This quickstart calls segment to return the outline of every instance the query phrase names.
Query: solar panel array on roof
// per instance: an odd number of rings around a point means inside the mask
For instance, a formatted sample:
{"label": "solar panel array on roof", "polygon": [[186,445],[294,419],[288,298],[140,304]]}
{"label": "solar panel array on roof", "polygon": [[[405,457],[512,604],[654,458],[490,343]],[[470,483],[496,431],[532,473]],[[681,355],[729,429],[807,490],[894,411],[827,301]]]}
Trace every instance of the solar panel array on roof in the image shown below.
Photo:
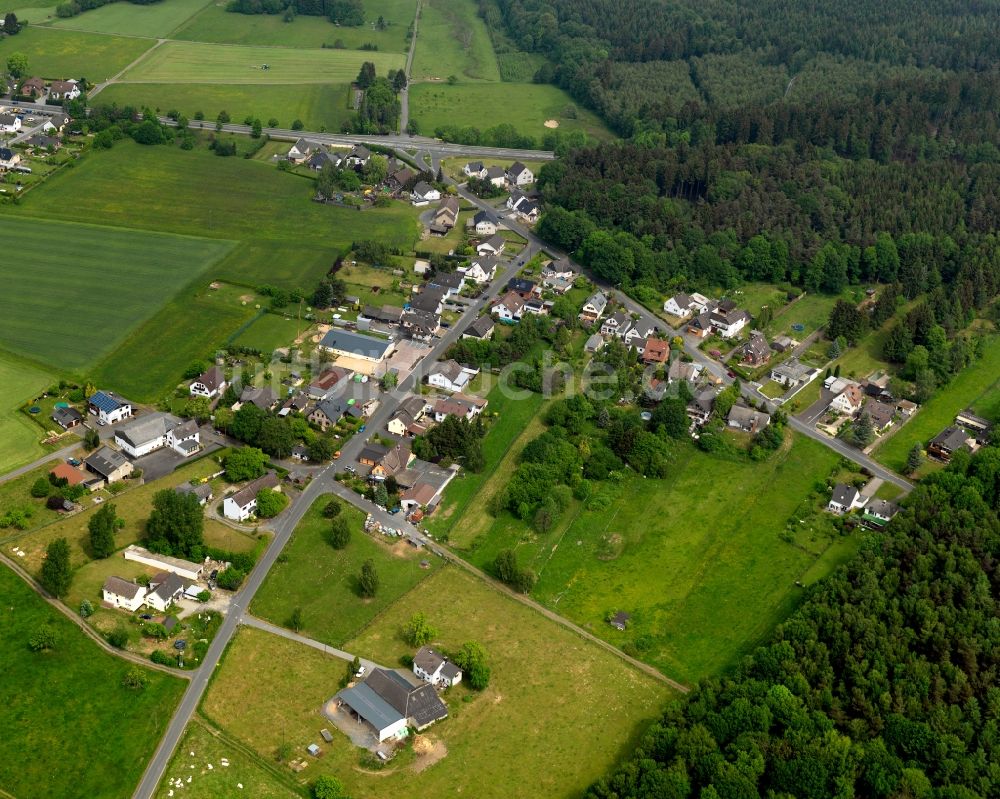
{"label": "solar panel array on roof", "polygon": [[122,403],[108,394],[102,391],[96,391],[88,400],[91,405],[106,413],[110,413],[121,407]]}

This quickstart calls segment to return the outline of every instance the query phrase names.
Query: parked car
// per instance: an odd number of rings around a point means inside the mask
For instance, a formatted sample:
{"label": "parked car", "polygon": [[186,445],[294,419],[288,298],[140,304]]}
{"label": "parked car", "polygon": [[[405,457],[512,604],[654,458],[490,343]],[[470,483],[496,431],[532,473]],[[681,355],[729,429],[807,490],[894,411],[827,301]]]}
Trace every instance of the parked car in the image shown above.
{"label": "parked car", "polygon": [[366,667],[363,665],[361,665],[354,675],[356,678],[360,678],[364,676],[366,672]]}

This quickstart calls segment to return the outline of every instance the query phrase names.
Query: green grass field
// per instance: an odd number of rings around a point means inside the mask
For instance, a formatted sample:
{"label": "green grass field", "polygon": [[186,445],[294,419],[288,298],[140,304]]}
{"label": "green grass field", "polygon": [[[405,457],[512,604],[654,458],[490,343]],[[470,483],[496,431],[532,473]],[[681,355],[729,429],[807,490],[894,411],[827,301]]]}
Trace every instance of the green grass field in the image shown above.
{"label": "green grass field", "polygon": [[[29,530],[58,520],[61,514],[46,507],[44,498],[35,498],[30,495],[30,488],[37,479],[47,477],[49,470],[59,463],[58,458],[53,460],[16,478],[0,483],[0,516],[15,508],[31,510],[29,518]],[[0,540],[21,531],[11,528],[0,531]],[[8,472],[11,467],[0,466],[0,473]]]}
{"label": "green grass field", "polygon": [[0,266],[0,275],[10,307],[0,318],[0,338],[11,351],[69,370],[83,370],[118,346],[133,328],[153,315],[168,298],[229,249],[226,242],[61,222],[0,217],[0,234],[9,252],[30,253],[30,270],[21,259],[5,259]]}
{"label": "green grass field", "polygon": [[[7,686],[0,708],[0,776],[0,783],[6,796],[57,796],[66,799],[130,796],[157,744],[186,685],[183,681],[147,669],[149,684],[141,693],[123,688],[120,680],[133,665],[102,651],[75,626],[49,606],[8,569],[0,567],[0,668]],[[57,645],[51,652],[33,653],[26,642],[40,627],[51,627],[57,636]]]}
{"label": "green grass field", "polygon": [[993,336],[986,340],[983,357],[966,368],[922,406],[913,418],[872,454],[879,462],[903,474],[908,453],[916,442],[925,447],[930,440],[954,422],[955,415],[970,406],[996,420],[1000,390],[1000,337]]}
{"label": "green grass field", "polygon": [[559,130],[568,131],[582,129],[589,135],[601,138],[610,137],[610,132],[596,115],[575,103],[569,95],[559,88],[548,84],[482,83],[461,83],[454,85],[431,83],[414,84],[410,91],[411,116],[418,121],[422,133],[431,136],[437,127],[448,125],[473,126],[482,129],[501,123],[511,123],[519,133],[534,136],[539,139],[549,130],[544,123],[549,120],[557,121]]}
{"label": "green grass field", "polygon": [[139,323],[150,317],[162,303],[164,296],[169,296],[228,250],[230,245],[220,241],[43,220],[0,218],[0,233],[11,252],[32,252],[30,271],[19,260],[7,260],[0,270],[6,293],[13,306],[0,320],[0,335],[11,350],[68,369],[83,369],[111,351]]}
{"label": "green grass field", "polygon": [[309,326],[309,322],[274,314],[268,313],[257,318],[232,341],[234,345],[256,348],[268,356],[276,349],[280,347],[290,347],[298,334]]}
{"label": "green grass field", "polygon": [[[528,796],[575,797],[616,762],[618,752],[632,745],[669,696],[666,687],[625,665],[622,661],[455,568],[445,567],[389,608],[348,645],[356,652],[393,668],[411,650],[400,638],[400,629],[415,611],[424,611],[440,633],[434,643],[447,649],[473,639],[486,646],[492,672],[489,688],[479,695],[460,685],[446,694],[450,717],[421,733],[431,742],[443,744],[444,757],[432,765],[406,751],[379,773],[357,767],[361,753],[319,715],[320,707],[336,692],[346,664],[312,649],[251,628],[242,628],[228,650],[203,703],[202,712],[234,738],[252,747],[264,761],[271,761],[282,742],[289,744],[295,757],[303,754],[305,745],[318,740],[324,757],[310,761],[308,780],[329,772],[343,780],[351,797],[384,797],[402,794],[437,796],[475,795],[487,799]],[[318,735],[319,727],[331,727],[334,743],[324,745]]]}
{"label": "green grass field", "polygon": [[428,80],[443,81],[452,75],[462,80],[500,81],[500,75],[496,57],[484,22],[478,15],[474,0],[424,0],[418,29],[416,49],[411,74],[413,82]]}
{"label": "green grass field", "polygon": [[[299,15],[290,23],[284,21],[282,15],[246,15],[227,12],[224,3],[211,3],[172,36],[176,39],[246,45],[260,45],[308,48],[332,47],[338,40],[344,49],[357,50],[367,43],[375,44],[380,52],[405,52],[408,47],[406,33],[414,17],[416,0],[366,0],[364,7],[367,24],[356,28],[335,26],[323,17]],[[380,15],[388,25],[384,30],[376,30],[373,25]]]}
{"label": "green grass field", "polygon": [[[460,521],[461,535],[453,534],[452,540],[475,565],[488,566],[502,548],[514,547],[521,563],[540,574],[533,595],[546,605],[618,646],[635,645],[638,655],[674,678],[690,681],[725,669],[774,627],[793,608],[799,591],[793,583],[817,563],[814,574],[823,575],[840,561],[829,551],[831,539],[804,531],[788,544],[780,538],[789,520],[837,462],[834,454],[817,442],[799,438],[764,464],[724,460],[686,446],[677,453],[674,473],[664,480],[629,479],[619,486],[605,483],[594,489],[610,500],[603,510],[589,510],[575,502],[552,531],[541,537],[507,513],[493,520],[478,508],[471,508]],[[619,634],[604,621],[606,613],[620,609],[633,615],[627,632]]]}
{"label": "green grass field", "polygon": [[[32,399],[53,383],[53,376],[40,368],[27,364],[20,360],[0,353],[0,384],[3,388],[3,393],[0,397],[0,475],[43,455],[45,451],[39,442],[44,432],[17,409],[23,404]],[[4,321],[0,318],[0,327]]]}
{"label": "green grass field", "polygon": [[30,74],[53,79],[64,79],[85,77],[94,82],[102,81],[118,73],[151,47],[155,43],[144,39],[110,36],[80,32],[30,27],[21,31],[17,36],[0,39],[0,63],[5,63],[8,56],[15,52],[22,52],[28,57]]}
{"label": "green grass field", "polygon": [[[404,58],[401,54],[327,49],[323,50],[256,46],[225,45],[176,41],[168,41],[126,73],[122,80],[135,83],[274,84],[347,83],[355,79],[363,62],[374,62],[378,74],[383,75],[390,69],[403,67]],[[269,70],[262,70],[262,64],[268,64]]]}
{"label": "green grass field", "polygon": [[298,118],[308,130],[340,131],[342,123],[354,113],[347,105],[347,84],[249,85],[217,85],[176,83],[118,83],[107,87],[97,98],[101,103],[150,107],[163,113],[176,110],[192,119],[199,110],[209,120],[216,119],[220,111],[226,110],[233,120],[240,122],[248,116],[260,118],[265,125],[271,117],[277,119],[281,127],[289,128]]}
{"label": "green grass field", "polygon": [[114,3],[82,13],[74,17],[58,20],[52,23],[52,27],[118,35],[158,38],[166,38],[208,4],[213,0],[166,0],[148,5],[135,5],[131,3]]}
{"label": "green grass field", "polygon": [[[342,513],[348,518],[353,533],[351,541],[344,550],[335,550],[326,543],[324,536],[331,522],[322,516],[322,509],[332,497],[328,495],[318,499],[296,529],[293,538],[283,551],[288,560],[275,566],[255,598],[250,611],[276,624],[285,625],[295,607],[301,608],[304,620],[303,634],[336,646],[343,644],[386,608],[425,579],[441,562],[436,558],[429,558],[430,568],[422,569],[419,564],[425,556],[400,540],[390,543],[372,540],[362,529],[363,517],[360,511],[343,503]],[[361,599],[356,592],[356,582],[363,562],[370,557],[375,561],[381,584],[375,599]]]}

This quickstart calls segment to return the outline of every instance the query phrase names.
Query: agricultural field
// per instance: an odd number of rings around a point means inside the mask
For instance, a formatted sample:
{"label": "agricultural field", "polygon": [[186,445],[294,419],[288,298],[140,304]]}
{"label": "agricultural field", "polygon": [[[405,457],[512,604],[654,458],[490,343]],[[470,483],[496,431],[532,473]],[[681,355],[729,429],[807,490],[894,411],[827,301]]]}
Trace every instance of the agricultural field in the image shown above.
{"label": "agricultural field", "polygon": [[[521,135],[530,135],[540,140],[543,135],[553,129],[544,125],[548,121],[555,121],[560,131],[582,130],[594,138],[609,138],[611,134],[601,120],[590,111],[576,104],[570,96],[557,87],[547,84],[521,83],[459,83],[451,86],[446,83],[419,83],[410,88],[411,115],[419,123],[421,133],[431,136],[436,128],[447,125],[468,126],[484,129],[500,123],[510,123]],[[423,35],[422,27],[418,39],[418,53]],[[501,107],[504,113],[496,114]]]}
{"label": "agricultural field", "polygon": [[[37,796],[42,785],[46,795],[75,799],[103,796],[126,796],[131,793],[156,746],[186,685],[183,681],[155,671],[143,670],[149,681],[145,689],[137,692],[122,687],[122,677],[134,665],[103,651],[5,567],[0,567],[0,668],[8,689],[0,706],[0,727],[6,734],[0,736],[0,781],[6,796]],[[46,652],[32,652],[26,644],[34,632],[46,626],[56,634],[56,648]]]}
{"label": "agricultural field", "polygon": [[308,49],[255,46],[222,45],[194,42],[168,41],[124,74],[122,80],[131,83],[238,84],[277,84],[348,83],[356,78],[363,62],[372,61],[380,75],[403,66],[405,60],[402,54],[325,49]]}
{"label": "agricultural field", "polygon": [[[798,591],[793,583],[812,567],[816,575],[826,574],[838,561],[830,547],[836,541],[805,526],[789,536],[788,524],[806,498],[824,483],[838,459],[827,448],[809,439],[795,438],[768,461],[761,463],[721,459],[688,446],[676,454],[677,470],[665,480],[627,479],[619,485],[602,483],[587,506],[575,502],[550,532],[542,537],[506,512],[494,519],[478,507],[470,507],[450,541],[472,563],[487,568],[502,548],[514,548],[521,564],[539,573],[534,598],[616,645],[633,647],[638,656],[679,680],[694,681],[705,674],[721,672],[760,640],[796,604]],[[606,615],[621,609],[633,615],[627,632],[618,633],[605,622]]]}
{"label": "agricultural field", "polygon": [[[404,791],[418,795],[453,795],[466,785],[484,798],[519,796],[575,797],[612,765],[623,742],[634,742],[670,695],[665,686],[625,665],[616,656],[589,643],[462,571],[446,566],[386,610],[359,637],[347,644],[348,650],[394,668],[412,651],[400,638],[400,629],[415,611],[423,611],[439,632],[435,644],[449,650],[471,639],[484,644],[492,671],[490,686],[480,695],[461,685],[446,694],[450,717],[422,733],[445,756],[433,765],[408,749],[379,773],[357,768],[362,752],[337,733],[321,759],[310,762],[308,778],[329,772],[343,780],[351,796],[388,796]],[[262,761],[271,761],[283,742],[299,757],[305,744],[319,740],[318,728],[330,726],[319,710],[337,690],[347,664],[312,649],[246,626],[238,632],[212,682],[201,711],[231,737],[255,749]],[[267,693],[254,689],[263,683],[272,687]],[[545,719],[545,735],[539,732],[538,719]]]}
{"label": "agricultural field", "polygon": [[64,79],[85,77],[94,82],[103,81],[121,71],[155,43],[145,39],[110,36],[81,32],[30,27],[21,31],[17,36],[0,39],[0,63],[5,64],[10,53],[21,52],[28,57],[30,73],[44,78]]}
{"label": "agricultural field", "polygon": [[[246,15],[227,12],[224,4],[211,3],[179,30],[175,31],[171,38],[183,40],[244,45],[261,45],[306,48],[332,48],[338,43],[343,49],[356,50],[369,43],[376,45],[379,52],[405,53],[408,48],[406,33],[413,21],[415,10],[415,0],[365,0],[366,25],[358,27],[337,27],[323,17],[297,15],[292,22],[285,22],[282,15]],[[373,25],[380,15],[388,25],[384,30],[377,30]]]}
{"label": "agricultural field", "polygon": [[[0,386],[4,387],[3,400],[0,404],[0,474],[5,473],[44,454],[45,450],[40,443],[44,431],[18,410],[22,404],[36,397],[54,382],[53,376],[40,368],[23,362],[19,359],[0,353]],[[0,317],[0,328],[4,321]]]}
{"label": "agricultural field", "polygon": [[213,0],[168,0],[148,5],[137,5],[130,3],[113,3],[64,19],[58,19],[50,25],[57,28],[136,37],[167,38],[208,4],[214,5]]}
{"label": "agricultural field", "polygon": [[[437,558],[431,558],[426,569],[419,566],[425,555],[400,540],[383,542],[372,539],[362,529],[364,517],[360,511],[342,501],[342,514],[348,519],[352,532],[351,541],[344,550],[334,550],[324,538],[332,523],[322,515],[322,510],[333,496],[326,495],[317,500],[297,527],[291,540],[282,553],[288,560],[275,565],[255,598],[251,612],[278,625],[286,625],[294,609],[300,607],[304,621],[302,634],[339,647],[394,602],[428,577],[441,564]],[[363,599],[357,595],[357,578],[363,562],[369,558],[374,559],[381,583],[378,595],[373,599]]]}
{"label": "agricultural field", "polygon": [[411,73],[412,82],[444,81],[452,75],[461,81],[500,81],[500,75],[496,57],[484,21],[479,17],[473,0],[426,0],[422,5],[417,37],[417,43]]}
{"label": "agricultural field", "polygon": [[969,406],[996,421],[1000,420],[997,413],[1000,408],[1000,337],[992,336],[986,340],[982,357],[963,370],[921,407],[918,412],[881,446],[873,452],[874,459],[898,472],[904,473],[907,456],[914,443],[919,443],[924,446],[941,431],[954,422],[955,415]]}
{"label": "agricultural field", "polygon": [[[35,219],[0,217],[0,234],[9,252],[30,253],[30,270],[20,258],[6,259],[0,265],[0,275],[10,307],[0,318],[0,338],[11,351],[68,370],[84,370],[119,345],[131,330],[154,314],[166,296],[171,296],[225,253],[231,245],[223,241]],[[53,321],[58,319],[58,335],[53,335]]]}
{"label": "agricultural field", "polygon": [[339,131],[342,125],[354,112],[348,105],[347,84],[251,85],[221,85],[172,83],[116,83],[107,87],[97,98],[101,103],[149,107],[163,114],[175,110],[193,119],[199,111],[209,120],[215,120],[221,111],[226,111],[234,121],[242,122],[247,116],[260,118],[265,126],[271,118],[278,120],[280,127],[289,128],[295,120],[300,120],[309,131]]}
{"label": "agricultural field", "polygon": [[231,742],[196,716],[187,727],[156,794],[156,799],[168,799],[179,794],[170,787],[170,781],[180,779],[184,781],[183,796],[187,799],[234,799],[248,797],[256,799],[302,799],[297,785],[292,781],[290,771],[278,771],[281,767],[276,764],[263,762],[247,754],[240,745]]}

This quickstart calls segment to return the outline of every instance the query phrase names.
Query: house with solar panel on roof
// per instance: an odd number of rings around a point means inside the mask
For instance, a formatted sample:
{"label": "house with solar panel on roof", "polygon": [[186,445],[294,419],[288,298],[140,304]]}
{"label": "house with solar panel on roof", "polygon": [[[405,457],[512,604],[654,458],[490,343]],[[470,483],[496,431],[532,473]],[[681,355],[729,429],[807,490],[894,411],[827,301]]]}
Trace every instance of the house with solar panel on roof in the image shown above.
{"label": "house with solar panel on roof", "polygon": [[133,408],[131,403],[110,391],[96,391],[88,400],[88,409],[91,414],[97,416],[99,424],[112,424],[133,416]]}

